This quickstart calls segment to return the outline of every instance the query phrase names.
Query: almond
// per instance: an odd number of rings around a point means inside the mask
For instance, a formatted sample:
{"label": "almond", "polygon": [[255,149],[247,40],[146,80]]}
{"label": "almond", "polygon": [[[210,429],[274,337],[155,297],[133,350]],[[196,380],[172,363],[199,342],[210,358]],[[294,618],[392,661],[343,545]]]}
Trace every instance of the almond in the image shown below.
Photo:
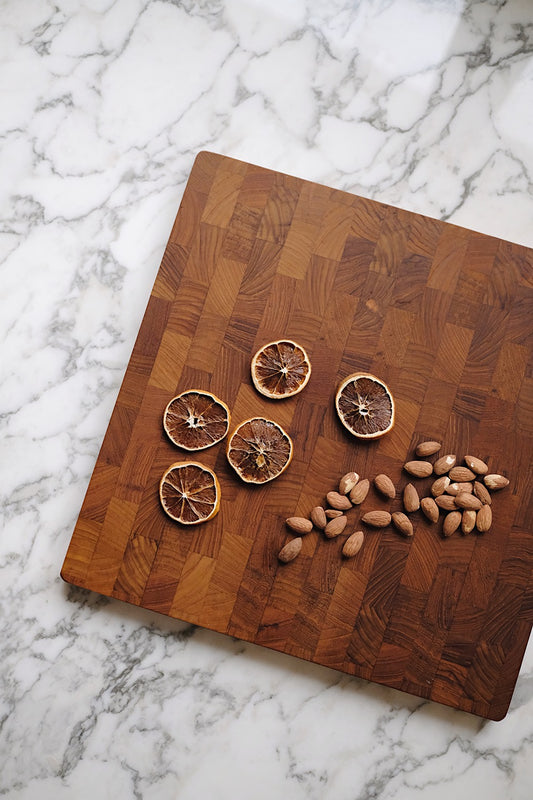
{"label": "almond", "polygon": [[450,478],[444,475],[434,481],[431,487],[431,494],[435,497],[442,495],[447,489],[450,483]]}
{"label": "almond", "polygon": [[345,542],[342,549],[342,553],[346,558],[350,558],[354,556],[358,553],[362,546],[364,541],[364,535],[363,531],[359,530],[351,534]]}
{"label": "almond", "polygon": [[485,532],[489,530],[491,526],[492,522],[492,511],[490,505],[483,505],[477,513],[476,522],[476,527],[479,532]]}
{"label": "almond", "polygon": [[432,474],[433,470],[433,466],[430,462],[424,461],[410,461],[404,464],[404,469],[410,474],[416,477],[422,478],[427,477]]}
{"label": "almond", "polygon": [[472,481],[476,476],[474,472],[468,468],[463,466],[454,466],[449,472],[449,476],[452,482],[465,482]]}
{"label": "almond", "polygon": [[327,519],[326,514],[322,506],[317,506],[312,509],[310,515],[311,521],[315,527],[321,530],[325,528],[327,523]]}
{"label": "almond", "polygon": [[291,561],[298,556],[302,548],[302,537],[296,537],[287,543],[281,550],[278,554],[278,559],[283,562],[287,563]]}
{"label": "almond", "polygon": [[368,512],[362,517],[362,521],[367,524],[373,527],[383,528],[389,525],[391,521],[391,515],[389,512],[382,510],[376,510]]}
{"label": "almond", "polygon": [[365,500],[369,490],[369,479],[364,479],[359,481],[356,485],[350,492],[349,497],[351,501],[355,505],[359,505]]}
{"label": "almond", "polygon": [[347,522],[347,517],[343,515],[337,517],[330,520],[325,527],[324,532],[327,538],[333,538],[337,536],[342,533],[346,526]]}
{"label": "almond", "polygon": [[435,462],[433,466],[433,470],[436,475],[442,475],[446,473],[455,466],[456,462],[456,454],[448,454],[441,457]]}
{"label": "almond", "polygon": [[489,474],[484,476],[483,480],[485,485],[489,489],[493,491],[501,489],[507,487],[509,484],[509,480],[505,476],[498,474]]}
{"label": "almond", "polygon": [[474,510],[479,510],[482,505],[481,501],[474,495],[470,493],[462,492],[454,496],[455,503],[458,508]]}
{"label": "almond", "polygon": [[446,489],[446,493],[450,494],[455,496],[460,493],[473,493],[473,487],[472,483],[468,482],[464,482],[460,483],[459,482],[449,483]]}
{"label": "almond", "polygon": [[436,497],[435,502],[439,508],[448,511],[453,511],[457,509],[454,496],[444,494]]}
{"label": "almond", "polygon": [[392,516],[392,522],[396,528],[403,536],[408,537],[414,536],[413,526],[410,519],[402,512],[393,512],[391,516]]}
{"label": "almond", "polygon": [[423,458],[433,455],[439,451],[442,446],[440,442],[434,441],[425,441],[418,444],[415,451],[416,455]]}
{"label": "almond", "polygon": [[396,496],[396,490],[394,485],[391,479],[387,475],[383,474],[378,474],[374,479],[374,484],[378,491],[387,498],[392,499]]}
{"label": "almond", "polygon": [[343,512],[341,510],[333,509],[327,509],[326,508],[325,513],[327,519],[333,519],[342,516]]}
{"label": "almond", "polygon": [[421,509],[424,514],[429,521],[433,523],[437,522],[439,517],[439,509],[434,499],[430,497],[424,497],[420,503]]}
{"label": "almond", "polygon": [[340,510],[347,510],[351,508],[352,504],[348,498],[338,492],[334,491],[327,492],[327,501],[330,506],[335,509]]}
{"label": "almond", "polygon": [[355,472],[352,471],[347,473],[340,479],[339,484],[339,494],[345,495],[349,493],[354,486],[358,483],[359,479],[359,475]]}
{"label": "almond", "polygon": [[488,466],[485,462],[478,458],[467,454],[464,458],[466,464],[472,471],[478,475],[485,475],[488,471]]}
{"label": "almond", "polygon": [[477,514],[476,511],[467,509],[463,511],[462,516],[461,529],[464,534],[470,534],[475,527]]}
{"label": "almond", "polygon": [[443,524],[443,534],[447,537],[453,534],[458,529],[461,524],[462,520],[462,511],[451,511],[445,518]]}
{"label": "almond", "polygon": [[475,481],[473,485],[473,491],[476,497],[480,499],[483,504],[491,505],[492,501],[491,496],[486,486],[479,481]]}
{"label": "almond", "polygon": [[403,503],[405,511],[409,513],[416,511],[420,508],[420,499],[418,493],[416,489],[412,483],[408,483],[405,487],[403,491]]}
{"label": "almond", "polygon": [[293,531],[300,534],[305,534],[311,531],[314,523],[310,520],[302,517],[294,516],[286,519],[286,523],[289,528]]}

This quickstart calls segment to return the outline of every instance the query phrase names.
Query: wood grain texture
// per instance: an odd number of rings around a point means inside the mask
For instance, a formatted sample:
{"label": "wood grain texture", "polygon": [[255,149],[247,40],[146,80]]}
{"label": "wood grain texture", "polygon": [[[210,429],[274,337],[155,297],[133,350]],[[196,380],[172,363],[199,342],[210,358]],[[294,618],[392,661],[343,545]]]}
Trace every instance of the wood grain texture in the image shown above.
{"label": "wood grain texture", "polygon": [[[495,720],[507,711],[533,620],[531,442],[533,431],[532,374],[533,252],[526,248],[282,174],[206,152],[196,158],[61,572],[67,582]],[[288,538],[285,517],[309,514],[348,469],[370,478],[384,471],[398,486],[398,497],[387,505],[372,489],[362,508],[350,510],[347,534],[356,529],[360,514],[377,506],[400,510],[402,488],[410,479],[401,468],[424,438],[443,441],[443,452],[474,453],[511,479],[510,487],[493,497],[494,524],[487,534],[442,538],[419,512],[411,515],[416,534],[408,541],[390,529],[367,532],[362,550],[351,560],[340,557],[344,536],[329,541],[315,530],[304,537],[302,553],[291,564],[279,564],[276,554]],[[292,436],[295,450],[290,468],[277,480],[260,488],[241,484],[226,461],[224,442],[197,455],[220,476],[222,498],[219,516],[191,531],[167,519],[158,502],[158,482],[164,470],[182,455],[163,434],[162,412],[173,394],[192,387],[216,392],[231,408],[232,428],[248,416],[264,415],[280,422]],[[371,370],[388,382],[398,403],[395,429],[380,441],[360,444],[346,433],[336,418],[333,401],[337,383],[354,370]],[[285,402],[272,403],[253,390],[249,370],[251,357],[262,343],[286,336],[305,346],[314,368],[306,390]]]}

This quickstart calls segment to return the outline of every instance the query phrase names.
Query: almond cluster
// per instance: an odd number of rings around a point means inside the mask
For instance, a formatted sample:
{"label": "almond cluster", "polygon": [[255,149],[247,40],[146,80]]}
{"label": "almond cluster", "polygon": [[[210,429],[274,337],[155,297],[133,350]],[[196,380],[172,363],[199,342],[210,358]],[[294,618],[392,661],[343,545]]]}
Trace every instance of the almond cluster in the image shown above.
{"label": "almond cluster", "polygon": [[[295,516],[287,519],[286,524],[290,531],[298,535],[284,546],[278,555],[279,560],[286,563],[293,560],[300,553],[302,546],[302,535],[309,533],[315,528],[321,531],[330,540],[346,532],[348,520],[345,512],[362,503],[368,494],[370,484],[368,479],[363,479],[355,472],[348,472],[340,479],[338,488],[327,493],[325,506],[316,506],[311,510],[309,518]],[[357,529],[345,540],[342,550],[343,557],[352,558],[361,549],[364,539],[363,531]]]}
{"label": "almond cluster", "polygon": [[[488,473],[488,465],[476,456],[465,455],[463,465],[458,465],[456,454],[448,454],[437,458],[433,463],[426,460],[440,451],[442,443],[426,440],[417,446],[415,452],[416,458],[405,463],[404,470],[415,479],[433,478],[428,495],[421,498],[419,492],[411,481],[402,490],[403,511],[390,512],[384,509],[375,509],[362,514],[360,521],[371,528],[385,528],[391,524],[400,535],[410,539],[414,534],[413,523],[408,515],[421,510],[430,523],[437,523],[442,516],[442,533],[446,538],[460,529],[465,534],[473,532],[484,533],[490,529],[492,522],[491,493],[509,485],[509,480],[504,475]],[[329,539],[347,533],[348,519],[345,513],[353,507],[361,505],[368,495],[371,482],[352,471],[341,478],[337,489],[327,493],[325,506],[316,506],[311,510],[309,518],[298,516],[288,518],[285,523],[294,536],[278,553],[279,560],[286,563],[297,557],[302,548],[302,536],[317,528]],[[358,529],[349,535],[342,548],[342,555],[347,559],[359,553],[364,541],[364,532]],[[384,499],[394,500],[398,490],[388,475],[380,474],[373,479],[374,486]]]}
{"label": "almond cluster", "polygon": [[[486,533],[492,525],[492,492],[505,488],[510,484],[508,478],[499,474],[489,474],[489,467],[484,461],[474,455],[464,455],[463,464],[458,464],[456,454],[447,454],[437,458],[433,463],[427,460],[412,460],[404,464],[404,470],[415,478],[434,478],[430,487],[430,494],[419,500],[419,493],[411,482],[404,489],[403,500],[406,511],[411,512],[420,508],[430,523],[437,523],[443,513],[442,533],[446,538],[460,529],[464,535],[473,532]],[[427,441],[419,444],[414,452],[419,459],[426,459],[439,453],[441,446],[440,442]]]}
{"label": "almond cluster", "polygon": [[[342,534],[346,535],[348,519],[345,513],[353,507],[361,505],[367,497],[370,487],[370,481],[365,478],[361,479],[357,473],[352,471],[342,476],[337,489],[327,492],[325,506],[317,506],[312,509],[308,518],[298,516],[287,518],[286,524],[290,531],[297,536],[286,544],[278,554],[279,560],[286,563],[297,557],[302,547],[302,536],[310,532],[315,528],[323,532],[326,538],[332,539]],[[404,512],[391,513],[383,509],[367,511],[359,520],[367,526],[375,528],[384,528],[392,523],[398,532],[405,536],[413,536],[412,523]],[[358,553],[364,543],[364,531],[357,529],[348,536],[342,548],[342,555],[346,558],[351,558]],[[373,480],[374,486],[384,498],[393,499],[396,495],[396,490],[392,481],[386,474],[379,474]]]}

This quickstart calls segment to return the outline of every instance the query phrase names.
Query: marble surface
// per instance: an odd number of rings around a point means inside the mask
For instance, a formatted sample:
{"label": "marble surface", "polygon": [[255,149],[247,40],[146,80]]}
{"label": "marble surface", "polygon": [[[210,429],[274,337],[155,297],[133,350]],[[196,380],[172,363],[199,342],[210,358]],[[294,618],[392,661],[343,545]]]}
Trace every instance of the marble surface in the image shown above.
{"label": "marble surface", "polygon": [[533,783],[533,646],[528,647],[507,719],[493,723],[74,589],[61,582],[59,571],[194,156],[200,149],[210,149],[533,246],[533,17],[529,0],[212,0],[173,2],[158,0],[0,0],[0,588],[0,795],[12,800],[217,798],[364,800],[467,798],[529,800]]}

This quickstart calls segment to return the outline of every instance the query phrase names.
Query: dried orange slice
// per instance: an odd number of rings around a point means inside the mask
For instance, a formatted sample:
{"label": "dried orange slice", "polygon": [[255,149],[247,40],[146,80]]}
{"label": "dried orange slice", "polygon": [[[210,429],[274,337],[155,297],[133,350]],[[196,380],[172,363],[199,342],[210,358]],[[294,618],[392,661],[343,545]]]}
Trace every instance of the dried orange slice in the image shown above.
{"label": "dried orange slice", "polygon": [[288,466],[292,458],[293,447],[291,438],[278,423],[261,417],[255,417],[247,420],[240,424],[229,440],[227,450],[227,457],[230,464],[245,483],[262,484],[272,480],[280,475]]}
{"label": "dried orange slice", "polygon": [[394,402],[391,392],[385,383],[373,375],[366,373],[354,373],[343,380],[337,390],[335,402],[338,415],[343,425],[356,437],[367,439],[374,439],[382,436],[393,428],[394,422]]}
{"label": "dried orange slice", "polygon": [[166,471],[161,479],[159,489],[160,500],[164,510],[173,520],[185,525],[193,525],[203,523],[215,516],[218,512],[220,504],[220,486],[214,471],[197,462],[188,461],[173,463]]}
{"label": "dried orange slice", "polygon": [[210,447],[223,439],[229,430],[230,413],[226,404],[210,392],[198,390],[188,390],[173,398],[168,404],[163,415],[163,423],[165,431],[173,443],[189,451],[194,451]]}
{"label": "dried orange slice", "polygon": [[251,364],[251,374],[254,385],[260,393],[272,399],[283,399],[296,394],[304,388],[311,376],[311,365],[306,352],[300,345],[290,340],[278,340],[265,345],[254,355]]}

